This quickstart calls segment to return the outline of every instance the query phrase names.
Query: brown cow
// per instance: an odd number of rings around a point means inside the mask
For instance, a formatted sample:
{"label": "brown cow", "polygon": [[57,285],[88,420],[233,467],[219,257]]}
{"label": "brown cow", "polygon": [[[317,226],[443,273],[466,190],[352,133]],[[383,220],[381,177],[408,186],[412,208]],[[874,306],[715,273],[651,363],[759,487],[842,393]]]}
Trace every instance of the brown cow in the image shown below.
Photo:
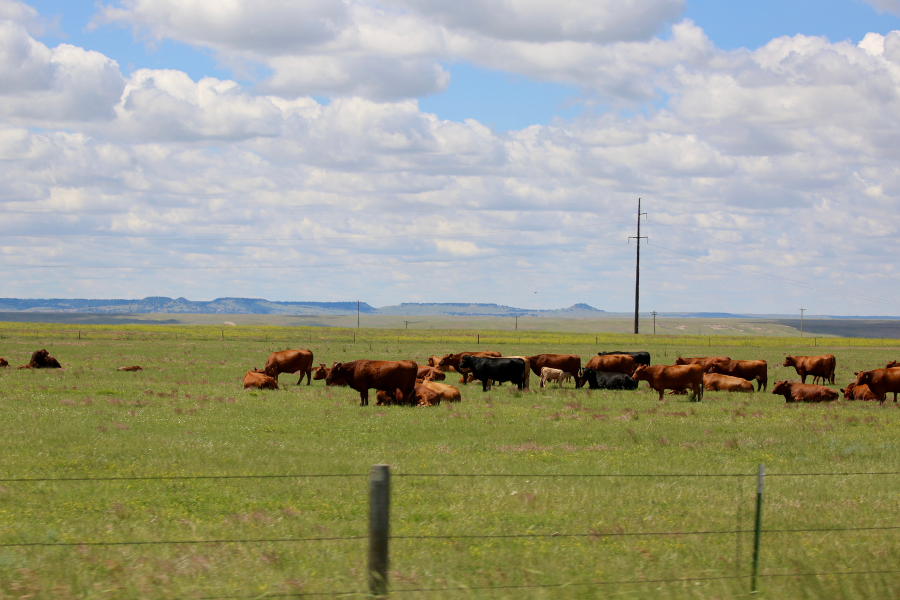
{"label": "brown cow", "polygon": [[858,385],[854,382],[850,382],[845,389],[840,390],[845,400],[861,400],[865,401],[874,400],[879,400],[879,397],[873,393],[867,385]]}
{"label": "brown cow", "polygon": [[438,366],[441,360],[441,357],[432,355],[428,359],[428,366],[451,372],[455,372],[455,369],[451,367],[444,369],[440,369],[442,368]]}
{"label": "brown cow", "polygon": [[134,365],[132,366],[126,366],[117,368],[116,371],[127,371],[131,372],[142,371],[142,367],[138,365]]}
{"label": "brown cow", "polygon": [[580,377],[581,369],[581,360],[579,356],[575,355],[553,354],[540,354],[534,356],[528,357],[531,369],[537,377],[541,376],[542,369],[545,367],[556,369],[572,374],[575,380],[576,388],[580,388],[583,384]]}
{"label": "brown cow", "polygon": [[[442,397],[437,393],[421,383],[415,383],[415,406],[435,406],[440,404]],[[377,405],[384,406],[395,404],[400,404],[400,402],[396,402],[396,392],[390,392],[379,389],[376,393]]]}
{"label": "brown cow", "polygon": [[794,367],[804,385],[808,375],[814,376],[813,384],[816,384],[820,378],[833,385],[835,376],[836,361],[835,356],[830,355],[810,356],[786,356],[782,367]]}
{"label": "brown cow", "polygon": [[752,383],[742,378],[728,376],[724,375],[705,373],[703,379],[705,391],[724,391],[733,392],[752,393],[754,390]]}
{"label": "brown cow", "polygon": [[878,398],[883,403],[886,399],[886,394],[892,391],[894,398],[894,402],[897,403],[897,393],[900,392],[900,368],[895,367],[887,369],[877,369],[858,373],[857,385],[867,385],[870,389]]}
{"label": "brown cow", "polygon": [[710,366],[717,363],[730,361],[731,359],[725,356],[719,357],[698,357],[688,358],[678,357],[675,362],[675,365],[682,366],[680,365],[698,364],[703,367],[704,371],[708,371]]}
{"label": "brown cow", "polygon": [[[619,354],[614,355],[598,356],[591,357],[584,369],[591,368],[597,371],[602,371],[620,373],[631,376],[635,369],[635,362],[633,357],[629,355]],[[580,386],[576,382],[576,388],[580,388],[584,383],[583,379]]]}
{"label": "brown cow", "polygon": [[279,389],[277,381],[273,378],[269,376],[262,370],[255,369],[246,372],[243,381],[243,388],[246,389],[250,388],[263,389]]}
{"label": "brown cow", "polygon": [[463,376],[459,382],[465,385],[470,380],[465,376],[471,372],[466,369],[464,374],[460,369],[459,364],[463,356],[468,355],[482,357],[501,357],[501,353],[493,351],[477,351],[473,352],[464,352],[446,355],[438,361],[437,368],[443,371],[453,371],[460,372]]}
{"label": "brown cow", "polygon": [[757,391],[767,388],[767,363],[763,360],[729,360],[731,361],[716,363],[710,366],[706,371],[710,373],[714,373],[739,377],[751,381],[756,380],[758,383]]}
{"label": "brown cow", "polygon": [[341,379],[345,380],[349,386],[360,393],[361,406],[368,406],[368,390],[372,388],[390,393],[399,404],[415,405],[415,387],[418,365],[412,361],[375,361],[362,359],[350,362],[334,364],[326,379],[326,384]]}
{"label": "brown cow", "polygon": [[462,375],[463,376],[459,379],[458,383],[465,384],[475,381],[475,378],[473,373],[469,373]]}
{"label": "brown cow", "polygon": [[838,394],[834,389],[819,385],[804,384],[800,382],[778,381],[774,385],[772,394],[785,396],[785,402],[828,402],[838,399]]}
{"label": "brown cow", "polygon": [[[693,398],[699,401],[703,398],[704,371],[700,365],[691,365],[675,366],[657,365],[651,366],[637,365],[632,376],[637,381],[646,380],[651,388],[658,392],[660,402],[666,389],[681,390],[692,389]],[[608,357],[594,357],[598,358],[610,358]]]}
{"label": "brown cow", "polygon": [[461,395],[458,389],[453,386],[434,382],[426,380],[422,384],[430,389],[439,395],[443,401],[453,402],[457,402],[461,401]]}
{"label": "brown cow", "polygon": [[446,377],[443,371],[434,367],[426,366],[418,367],[417,379],[424,379],[428,378],[432,380],[443,381]]}
{"label": "brown cow", "polygon": [[1,357],[0,358],[0,367],[8,367],[9,365],[8,361],[5,358]]}
{"label": "brown cow", "polygon": [[[44,349],[40,349],[42,350],[36,351],[32,354],[30,362],[28,364],[28,368],[38,369],[47,368],[62,368],[59,362]],[[18,368],[25,368],[25,364],[23,366]]]}
{"label": "brown cow", "polygon": [[307,378],[307,385],[311,384],[313,357],[312,351],[301,349],[293,349],[274,352],[269,355],[264,370],[266,374],[278,381],[278,377],[280,373],[301,374],[296,385],[300,385],[304,376]]}

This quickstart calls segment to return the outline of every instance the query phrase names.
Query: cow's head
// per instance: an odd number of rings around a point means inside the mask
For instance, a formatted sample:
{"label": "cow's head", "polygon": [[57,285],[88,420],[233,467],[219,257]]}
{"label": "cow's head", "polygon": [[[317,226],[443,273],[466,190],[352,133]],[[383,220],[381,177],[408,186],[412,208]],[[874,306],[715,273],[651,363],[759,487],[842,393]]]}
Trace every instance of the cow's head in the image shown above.
{"label": "cow's head", "polygon": [[267,364],[263,372],[267,375],[274,378],[278,373],[278,369],[277,365],[273,363],[274,364]]}
{"label": "cow's head", "polygon": [[787,355],[784,362],[782,366],[785,367],[792,367],[796,366],[796,358],[793,356]]}
{"label": "cow's head", "polygon": [[870,385],[872,382],[872,375],[873,375],[872,371],[857,372],[857,380],[856,385]]}
{"label": "cow's head", "polygon": [[898,367],[898,361],[895,360],[888,363],[885,368],[893,368]]}
{"label": "cow's head", "polygon": [[676,358],[675,365],[682,366],[688,364],[686,360],[680,356]]}
{"label": "cow's head", "polygon": [[325,380],[327,385],[328,384],[338,381],[347,377],[349,373],[349,369],[348,369],[341,363],[335,362],[330,370],[327,375]]}
{"label": "cow's head", "polygon": [[719,363],[713,363],[707,368],[706,372],[714,374],[724,374],[724,367]]}
{"label": "cow's head", "polygon": [[852,397],[854,388],[858,385],[854,383],[849,383],[845,389],[841,389],[840,392],[846,400],[850,400]]}
{"label": "cow's head", "polygon": [[328,370],[324,363],[320,363],[320,366],[316,367],[313,371],[312,380],[321,380],[326,379],[328,374]]}
{"label": "cow's head", "polygon": [[636,380],[648,380],[647,366],[642,364],[638,364],[635,369],[631,377]]}
{"label": "cow's head", "polygon": [[447,354],[439,360],[436,366],[442,369],[452,366],[453,354]]}
{"label": "cow's head", "polygon": [[779,395],[790,395],[791,386],[789,382],[785,381],[777,381],[773,387],[772,394]]}
{"label": "cow's head", "polygon": [[[461,369],[472,369],[472,357],[469,355],[464,355],[461,359],[459,364]],[[440,362],[443,363],[444,359]]]}

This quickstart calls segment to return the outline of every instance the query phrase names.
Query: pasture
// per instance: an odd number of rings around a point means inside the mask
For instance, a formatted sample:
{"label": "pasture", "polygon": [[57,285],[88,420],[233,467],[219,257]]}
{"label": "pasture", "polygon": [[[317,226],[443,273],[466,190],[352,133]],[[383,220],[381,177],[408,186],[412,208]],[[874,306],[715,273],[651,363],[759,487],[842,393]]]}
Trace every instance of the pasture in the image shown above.
{"label": "pasture", "polygon": [[[900,475],[787,476],[800,473],[900,472],[900,412],[895,404],[837,402],[825,405],[790,405],[768,392],[751,394],[707,393],[700,404],[675,395],[660,403],[643,383],[635,393],[548,388],[519,392],[507,385],[482,393],[479,385],[461,386],[463,402],[431,408],[360,406],[357,392],[316,382],[308,387],[283,373],[279,391],[246,392],[239,383],[246,369],[261,367],[270,351],[291,347],[312,349],[316,364],[360,358],[426,361],[429,354],[494,348],[508,355],[575,353],[585,361],[598,350],[649,349],[655,363],[673,364],[675,356],[727,355],[737,359],[763,358],[769,362],[769,384],[797,376],[781,366],[785,354],[835,353],[839,388],[860,368],[875,368],[900,357],[898,349],[867,346],[811,348],[783,345],[791,341],[744,337],[725,347],[704,338],[671,340],[605,335],[597,343],[575,334],[486,335],[479,347],[456,332],[362,331],[356,344],[345,330],[228,328],[225,341],[214,339],[218,328],[92,326],[80,340],[29,324],[1,324],[0,353],[12,366],[0,371],[0,449],[0,597],[95,598],[245,598],[365,591],[368,468],[386,462],[392,469],[390,586],[394,597],[439,598],[725,598],[749,596],[757,463],[768,470],[762,521],[765,530],[807,529],[817,531],[763,533],[758,596],[773,598],[879,598],[900,596],[900,573],[846,574],[896,570],[900,560],[900,529],[834,530],[843,528],[896,527],[900,513]],[[209,476],[213,475],[292,475],[273,479],[135,479],[116,481],[8,481],[12,479]],[[15,371],[38,348],[46,348],[66,370]],[[674,477],[576,477],[595,475],[683,475]],[[142,372],[115,372],[116,366],[141,364]],[[138,541],[146,544],[90,545]],[[802,573],[844,573],[813,577]]]}

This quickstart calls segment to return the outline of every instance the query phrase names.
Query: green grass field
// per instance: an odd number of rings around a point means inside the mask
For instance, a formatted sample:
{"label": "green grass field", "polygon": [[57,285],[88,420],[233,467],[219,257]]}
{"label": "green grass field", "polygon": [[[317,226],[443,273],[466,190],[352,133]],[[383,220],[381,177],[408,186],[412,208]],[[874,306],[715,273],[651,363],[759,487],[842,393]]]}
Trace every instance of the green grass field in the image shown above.
{"label": "green grass field", "polygon": [[[479,386],[466,386],[461,403],[425,409],[360,406],[353,390],[294,385],[297,378],[281,375],[282,391],[244,392],[239,381],[246,369],[262,366],[269,351],[291,347],[312,348],[318,363],[365,358],[425,360],[428,355],[475,348],[469,332],[361,330],[355,344],[350,330],[229,327],[225,341],[213,339],[220,328],[148,326],[82,328],[82,341],[29,324],[0,323],[0,353],[13,367],[0,371],[0,421],[3,425],[0,495],[0,598],[157,598],[256,597],[333,592],[365,592],[368,467],[379,462],[392,465],[391,589],[397,598],[604,598],[608,597],[721,598],[749,596],[757,463],[767,465],[763,529],[823,529],[815,532],[763,534],[758,595],[770,598],[883,598],[900,596],[900,574],[801,576],[796,574],[895,570],[900,562],[900,530],[824,531],[845,528],[897,526],[900,515],[900,475],[784,476],[797,473],[900,472],[900,411],[893,402],[795,406],[769,393],[746,395],[708,393],[700,404],[676,396],[659,403],[643,383],[638,392],[594,392],[567,387],[519,392],[506,385],[483,394]],[[779,366],[785,354],[834,353],[838,359],[838,385],[850,380],[852,372],[900,358],[900,349],[863,346],[795,347],[775,338],[659,338],[579,334],[487,332],[480,345],[509,355],[560,352],[589,356],[601,349],[650,349],[654,363],[672,363],[677,355],[722,355],[769,360],[769,385],[795,374]],[[8,481],[25,478],[236,475],[295,475],[278,479],[196,479],[96,481]],[[65,371],[15,371],[41,346],[62,362]],[[746,477],[569,477],[596,474],[742,474]],[[193,540],[251,540],[202,544],[86,545],[93,542],[161,542]],[[410,536],[524,535],[533,537],[414,539]],[[142,373],[114,372],[117,366],[142,364]],[[611,583],[685,578],[677,583]],[[505,475],[501,477],[442,477],[438,474]],[[75,543],[70,546],[20,546],[27,543]],[[357,538],[301,542],[298,538]],[[686,534],[692,531],[733,532],[746,533]],[[444,592],[408,591],[450,587]]]}

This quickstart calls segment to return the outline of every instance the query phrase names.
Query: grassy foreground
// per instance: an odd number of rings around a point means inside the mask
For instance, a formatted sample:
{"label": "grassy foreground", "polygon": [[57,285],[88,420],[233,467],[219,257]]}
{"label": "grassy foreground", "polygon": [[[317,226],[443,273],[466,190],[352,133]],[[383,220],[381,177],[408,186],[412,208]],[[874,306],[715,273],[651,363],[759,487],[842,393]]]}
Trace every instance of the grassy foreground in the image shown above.
{"label": "grassy foreground", "polygon": [[[0,449],[0,569],[0,597],[95,598],[253,597],[365,591],[366,539],[291,541],[300,538],[365,537],[367,526],[367,471],[373,463],[389,463],[392,470],[392,536],[391,549],[391,587],[396,597],[582,598],[615,597],[729,598],[749,595],[749,578],[750,569],[753,533],[685,534],[691,531],[752,531],[755,506],[754,477],[562,477],[577,474],[753,474],[761,461],[768,471],[763,516],[764,529],[822,529],[813,532],[763,534],[760,573],[759,588],[769,598],[880,598],[900,596],[900,573],[806,577],[791,574],[896,570],[900,564],[900,530],[824,531],[852,527],[895,527],[900,516],[900,475],[799,477],[778,474],[899,472],[900,412],[892,402],[794,406],[768,393],[748,395],[708,394],[700,404],[676,396],[659,404],[643,383],[638,392],[593,392],[568,388],[518,392],[505,386],[485,394],[470,384],[459,404],[426,409],[362,407],[351,390],[295,386],[296,378],[284,375],[280,392],[243,392],[239,382],[246,369],[263,364],[269,351],[290,347],[311,347],[318,363],[359,358],[416,359],[472,347],[436,330],[420,342],[389,335],[354,344],[315,329],[316,336],[281,329],[280,340],[296,334],[296,343],[240,339],[213,341],[175,340],[163,326],[155,338],[128,339],[98,328],[93,339],[32,341],[24,332],[1,326],[0,353],[15,367],[43,346],[67,368],[63,372],[0,370]],[[655,363],[671,363],[677,355],[719,354],[769,360],[769,383],[796,375],[780,366],[785,353],[811,353],[809,348],[705,345],[606,336],[599,347],[580,338],[504,340],[503,353],[573,352],[585,357],[612,346],[649,347]],[[838,356],[838,384],[850,380],[851,372],[899,358],[897,350],[855,346],[817,349]],[[292,474],[282,479],[185,479],[117,482],[7,481],[25,478],[229,475]],[[92,542],[153,541],[252,540],[203,544],[88,545]],[[545,537],[408,539],[412,536],[472,536],[495,534]],[[143,373],[114,372],[116,366],[142,364]],[[436,474],[503,474],[509,477],[440,477]],[[8,544],[62,542],[73,546],[12,546]],[[683,578],[679,583],[610,583]],[[624,537],[622,533],[680,533]],[[404,591],[452,587],[446,592]]]}

